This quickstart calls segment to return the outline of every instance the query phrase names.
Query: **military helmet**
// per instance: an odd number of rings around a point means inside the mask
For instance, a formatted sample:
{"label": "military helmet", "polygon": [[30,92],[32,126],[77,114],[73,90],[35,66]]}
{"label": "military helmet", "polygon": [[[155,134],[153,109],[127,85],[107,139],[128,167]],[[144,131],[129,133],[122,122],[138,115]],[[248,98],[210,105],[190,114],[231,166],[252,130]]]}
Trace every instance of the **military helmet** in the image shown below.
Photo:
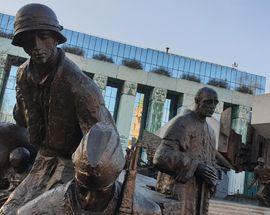
{"label": "military helmet", "polygon": [[90,190],[99,190],[111,186],[116,180],[124,166],[125,162],[123,153],[119,139],[119,135],[115,127],[109,123],[101,122],[97,122],[83,138],[80,144],[76,150],[73,154],[72,159],[75,166],[75,171],[77,175],[78,171],[83,177],[83,186]]}
{"label": "military helmet", "polygon": [[40,4],[32,3],[34,4],[28,4],[22,7],[17,13],[15,18],[14,29],[14,34],[12,42],[13,45],[18,46],[22,46],[22,36],[24,32],[34,30],[49,30],[55,32],[58,37],[58,44],[64,43],[66,41],[66,37],[65,36],[61,34],[61,30],[63,30],[63,28],[59,23],[56,15],[51,8],[48,7],[44,5]]}
{"label": "military helmet", "polygon": [[23,165],[28,163],[30,159],[30,153],[28,149],[24,147],[19,147],[13,150],[12,151],[9,156],[9,161],[11,165],[12,166],[16,168],[17,168]]}
{"label": "military helmet", "polygon": [[259,157],[257,160],[258,164],[260,162],[261,163],[265,163],[265,161],[263,157]]}

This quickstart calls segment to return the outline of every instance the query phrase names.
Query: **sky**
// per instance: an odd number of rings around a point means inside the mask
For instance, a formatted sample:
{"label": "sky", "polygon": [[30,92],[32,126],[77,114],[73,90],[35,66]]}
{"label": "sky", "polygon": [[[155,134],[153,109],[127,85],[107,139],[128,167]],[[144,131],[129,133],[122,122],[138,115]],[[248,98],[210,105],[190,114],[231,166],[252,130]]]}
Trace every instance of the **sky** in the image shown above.
{"label": "sky", "polygon": [[266,92],[270,92],[270,0],[134,0],[41,0],[31,1],[27,0],[0,0],[0,12],[15,15],[17,10],[27,3],[39,3],[46,4],[54,10],[58,17],[60,24],[69,29],[145,48],[151,48],[165,51],[165,47],[170,47],[170,52],[176,54],[229,66],[236,62],[238,63],[238,69],[251,73],[266,76],[267,80],[266,87]]}

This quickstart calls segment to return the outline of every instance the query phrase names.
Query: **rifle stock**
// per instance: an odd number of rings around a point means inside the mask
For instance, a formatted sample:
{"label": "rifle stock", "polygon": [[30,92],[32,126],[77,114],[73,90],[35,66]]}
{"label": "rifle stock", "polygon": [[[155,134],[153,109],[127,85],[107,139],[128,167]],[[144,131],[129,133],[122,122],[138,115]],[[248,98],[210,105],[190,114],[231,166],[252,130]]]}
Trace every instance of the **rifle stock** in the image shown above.
{"label": "rifle stock", "polygon": [[[120,203],[119,213],[120,215],[124,215],[133,214],[133,197],[135,189],[135,185],[137,170],[137,164],[139,157],[142,145],[141,141],[136,143],[138,144],[133,144],[134,148],[130,150],[130,155],[126,158],[130,160],[127,161],[128,165],[128,169],[126,169],[125,177],[123,183],[122,194],[121,205]],[[136,141],[136,139],[132,139],[132,142]]]}

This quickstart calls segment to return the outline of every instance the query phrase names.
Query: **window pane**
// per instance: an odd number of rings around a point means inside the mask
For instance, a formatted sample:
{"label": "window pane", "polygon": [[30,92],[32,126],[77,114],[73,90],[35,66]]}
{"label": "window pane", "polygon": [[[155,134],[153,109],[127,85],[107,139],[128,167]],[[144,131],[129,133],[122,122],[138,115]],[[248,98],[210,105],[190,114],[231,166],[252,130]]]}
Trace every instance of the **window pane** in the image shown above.
{"label": "window pane", "polygon": [[180,56],[179,69],[180,71],[184,71],[185,62],[185,58],[181,57]]}
{"label": "window pane", "polygon": [[101,47],[102,43],[101,45],[102,39],[98,38],[96,38],[96,41],[94,51],[99,52],[100,52],[101,48]]}
{"label": "window pane", "polygon": [[98,39],[94,36],[91,36],[89,47],[91,50],[95,50],[96,39]]}
{"label": "window pane", "polygon": [[5,122],[14,122],[13,115],[13,108],[16,102],[16,93],[15,89],[16,81],[16,72],[18,68],[17,66],[11,66],[11,68],[10,73],[8,78],[6,87],[4,91],[3,99],[1,108],[0,113],[0,121]]}
{"label": "window pane", "polygon": [[231,73],[232,69],[228,67],[226,67],[226,80],[231,82]]}
{"label": "window pane", "polygon": [[221,75],[222,76],[220,76],[222,80],[226,80],[226,67],[221,67],[221,72],[220,70]]}
{"label": "window pane", "polygon": [[83,47],[88,49],[89,47],[90,40],[90,36],[89,35],[85,35],[83,42]]}
{"label": "window pane", "polygon": [[162,126],[168,122],[169,120],[170,115],[170,111],[171,99],[166,99],[163,107],[163,113],[161,126]]}
{"label": "window pane", "polygon": [[203,75],[205,75],[206,65],[206,63],[205,62],[201,62],[200,70],[200,74]]}
{"label": "window pane", "polygon": [[153,56],[152,57],[151,64],[157,65],[158,57],[158,52],[157,51],[153,51]]}
{"label": "window pane", "polygon": [[236,73],[237,73],[235,69],[232,69],[231,72],[231,81],[235,83],[236,83],[237,79],[236,81]]}
{"label": "window pane", "polygon": [[216,65],[214,64],[212,64],[211,67],[210,77],[213,78],[215,78],[216,70]]}
{"label": "window pane", "polygon": [[2,18],[1,24],[1,28],[5,30],[6,30],[8,22],[8,16],[4,14]]}
{"label": "window pane", "polygon": [[80,33],[79,32],[78,37],[77,46],[82,47],[83,45],[84,34]]}
{"label": "window pane", "polygon": [[113,42],[113,51],[112,51],[114,55],[118,55],[119,47],[119,43],[115,42]]}
{"label": "window pane", "polygon": [[168,62],[169,58],[168,54],[163,53],[164,57],[163,56],[163,61],[162,66],[166,68],[167,66],[168,68]]}
{"label": "window pane", "polygon": [[175,60],[175,56],[173,55],[169,55],[168,67],[171,68],[173,68],[174,60]]}
{"label": "window pane", "polygon": [[13,31],[14,22],[14,18],[15,17],[9,16],[8,26],[7,27],[8,33],[12,33]]}
{"label": "window pane", "polygon": [[140,49],[142,50],[141,53],[141,60],[142,62],[146,62],[147,50],[145,49]]}
{"label": "window pane", "polygon": [[151,64],[152,61],[153,51],[149,49],[147,49],[147,53],[146,62]]}
{"label": "window pane", "polygon": [[184,70],[185,72],[189,72],[190,70],[190,59],[186,59],[185,61]]}
{"label": "window pane", "polygon": [[107,48],[107,49],[106,53],[110,55],[112,54],[113,48],[113,42],[112,41],[108,41]]}
{"label": "window pane", "polygon": [[129,54],[130,59],[134,59],[135,58],[135,54],[136,48],[137,47],[131,46],[130,51],[130,56]]}
{"label": "window pane", "polygon": [[[159,66],[163,66],[163,65],[162,62],[163,64],[164,53],[160,52],[158,52],[157,65]],[[155,63],[154,61],[153,63]]]}
{"label": "window pane", "polygon": [[130,56],[130,52],[131,46],[129,45],[125,45],[124,56],[125,58],[129,58]]}
{"label": "window pane", "polygon": [[142,61],[142,63],[146,60],[144,59],[141,60],[142,53],[142,49],[137,47],[135,51],[135,57],[133,57],[137,60]]}
{"label": "window pane", "polygon": [[196,61],[192,60],[190,62],[190,70],[188,70],[192,73],[196,72],[195,71],[195,62]]}
{"label": "window pane", "polygon": [[137,92],[136,94],[134,107],[132,121],[130,135],[130,140],[133,137],[138,138],[139,136],[141,124],[143,111],[144,95],[143,93],[139,93]]}
{"label": "window pane", "polygon": [[76,32],[72,31],[71,38],[71,45],[72,45],[76,46],[78,37],[78,32]]}
{"label": "window pane", "polygon": [[124,44],[120,44],[119,46],[119,50],[118,55],[119,56],[123,57],[124,55],[124,48],[125,48]]}
{"label": "window pane", "polygon": [[107,45],[108,41],[109,40],[103,39],[101,41],[101,47],[100,51],[104,53],[102,54],[106,54],[107,52],[106,53],[107,49]]}
{"label": "window pane", "polygon": [[104,95],[105,104],[109,111],[115,120],[116,115],[115,117],[116,100],[118,88],[109,86],[106,86],[105,92]]}

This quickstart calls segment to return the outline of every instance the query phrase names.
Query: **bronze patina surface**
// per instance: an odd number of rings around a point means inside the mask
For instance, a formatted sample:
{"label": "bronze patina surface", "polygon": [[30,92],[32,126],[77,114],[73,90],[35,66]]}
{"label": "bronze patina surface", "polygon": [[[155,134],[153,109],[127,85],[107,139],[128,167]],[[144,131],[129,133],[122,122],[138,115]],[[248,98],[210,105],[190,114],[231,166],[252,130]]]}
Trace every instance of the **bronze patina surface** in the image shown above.
{"label": "bronze patina surface", "polygon": [[38,151],[37,157],[31,171],[22,183],[16,188],[7,201],[2,207],[0,211],[1,214],[15,214],[16,209],[48,190],[55,187],[60,184],[64,184],[73,178],[74,174],[74,169],[71,159],[71,155],[76,149],[83,137],[96,122],[104,121],[115,127],[112,117],[105,106],[103,98],[99,89],[96,84],[81,71],[75,64],[65,57],[65,53],[56,46],[66,41],[66,38],[61,34],[62,26],[59,25],[56,15],[49,7],[39,4],[30,4],[21,8],[16,14],[14,30],[13,45],[22,47],[31,58],[20,66],[17,73],[17,80],[16,95],[17,101],[14,115],[17,125],[21,126],[27,129],[29,134],[29,143],[37,147]]}
{"label": "bronze patina surface", "polygon": [[209,126],[206,121],[206,117],[211,117],[218,102],[217,94],[213,89],[205,87],[199,90],[195,98],[195,102],[196,106],[194,111],[190,111],[182,116],[178,116],[170,122],[169,126],[161,136],[162,140],[155,153],[153,162],[160,171],[158,178],[157,188],[160,192],[168,194],[180,201],[181,208],[177,214],[186,215],[195,215],[207,214],[208,212],[209,199],[214,192],[217,184],[217,172],[215,168],[215,139],[214,132]]}
{"label": "bronze patina surface", "polygon": [[[116,180],[125,164],[124,157],[119,140],[119,135],[114,127],[105,123],[96,123],[84,137],[74,154],[72,160],[75,167],[75,178],[68,182],[67,184],[61,185],[51,190],[46,192],[37,198],[29,202],[18,211],[18,215],[31,214],[49,214],[47,215],[70,214],[89,214],[112,215],[117,214],[122,201],[121,196],[123,189],[122,184]],[[119,213],[122,214],[156,215],[161,214],[160,206],[140,193],[135,191],[133,198],[133,204],[130,213]],[[133,187],[124,187],[128,189],[133,189]]]}

